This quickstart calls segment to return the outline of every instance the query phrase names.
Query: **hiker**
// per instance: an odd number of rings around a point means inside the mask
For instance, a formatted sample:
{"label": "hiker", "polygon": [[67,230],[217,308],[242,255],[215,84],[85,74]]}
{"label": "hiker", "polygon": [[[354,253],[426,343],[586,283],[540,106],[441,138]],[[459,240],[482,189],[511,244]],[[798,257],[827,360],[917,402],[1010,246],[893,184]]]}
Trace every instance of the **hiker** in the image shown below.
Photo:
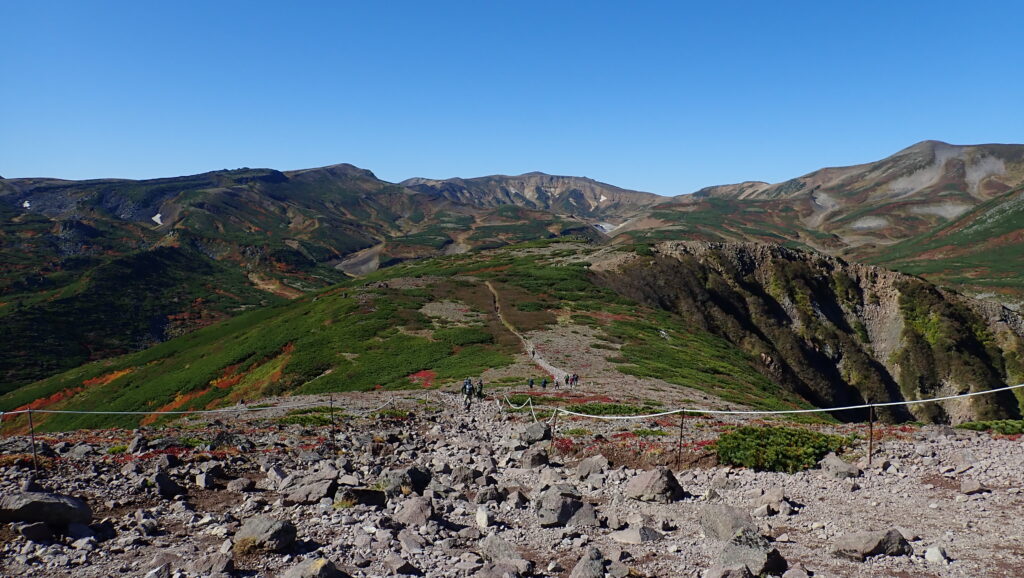
{"label": "hiker", "polygon": [[536,356],[536,350],[535,348],[531,348],[531,358],[535,358]]}
{"label": "hiker", "polygon": [[467,377],[463,384],[462,391],[464,398],[464,409],[469,410],[471,406],[472,400],[474,393],[474,387],[471,379]]}
{"label": "hiker", "polygon": [[533,389],[535,384],[534,381],[535,380],[531,377],[528,381],[528,385],[529,389]]}
{"label": "hiker", "polygon": [[546,389],[547,385],[547,379],[546,377],[542,379],[541,385],[542,389]]}
{"label": "hiker", "polygon": [[483,390],[484,384],[482,378],[479,378],[477,383],[476,390],[476,394],[477,398],[482,400],[483,398]]}

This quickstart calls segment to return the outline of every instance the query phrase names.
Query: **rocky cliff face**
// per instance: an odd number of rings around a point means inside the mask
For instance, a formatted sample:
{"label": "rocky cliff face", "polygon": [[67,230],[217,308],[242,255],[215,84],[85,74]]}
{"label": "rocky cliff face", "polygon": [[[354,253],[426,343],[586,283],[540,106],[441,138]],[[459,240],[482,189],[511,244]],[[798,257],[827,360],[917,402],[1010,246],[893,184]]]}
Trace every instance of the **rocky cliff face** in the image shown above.
{"label": "rocky cliff face", "polygon": [[458,179],[436,180],[416,178],[403,181],[402,185],[419,192],[437,194],[449,200],[477,206],[490,207],[513,205],[571,215],[608,220],[617,224],[639,212],[643,208],[668,200],[655,194],[624,189],[583,177],[555,176],[537,172],[515,176],[500,175],[468,179]]}
{"label": "rocky cliff face", "polygon": [[[1022,381],[1021,353],[1024,349],[1024,325],[1017,314],[996,304],[977,301],[938,288],[921,279],[870,266],[851,264],[837,258],[788,249],[777,245],[738,243],[671,242],[655,246],[651,256],[635,256],[597,274],[603,283],[638,301],[682,314],[697,325],[727,339],[760,359],[763,372],[821,407],[928,398],[986,390]],[[888,418],[957,423],[977,419],[994,419],[1019,416],[1018,402],[1012,394],[1003,393],[938,403],[894,408],[880,412]],[[846,412],[842,419],[864,418],[864,412]]]}

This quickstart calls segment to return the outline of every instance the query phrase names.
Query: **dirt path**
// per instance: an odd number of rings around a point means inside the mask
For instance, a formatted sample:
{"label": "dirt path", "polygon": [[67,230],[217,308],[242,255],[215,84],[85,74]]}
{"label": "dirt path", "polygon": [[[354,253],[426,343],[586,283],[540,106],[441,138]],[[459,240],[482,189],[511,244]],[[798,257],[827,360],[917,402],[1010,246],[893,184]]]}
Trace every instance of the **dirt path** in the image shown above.
{"label": "dirt path", "polygon": [[564,383],[569,372],[550,363],[538,354],[535,345],[520,333],[504,316],[501,310],[499,295],[489,280],[484,282],[493,297],[493,308],[500,321],[507,329],[518,337],[523,347],[523,351],[531,357],[532,362],[559,382]]}

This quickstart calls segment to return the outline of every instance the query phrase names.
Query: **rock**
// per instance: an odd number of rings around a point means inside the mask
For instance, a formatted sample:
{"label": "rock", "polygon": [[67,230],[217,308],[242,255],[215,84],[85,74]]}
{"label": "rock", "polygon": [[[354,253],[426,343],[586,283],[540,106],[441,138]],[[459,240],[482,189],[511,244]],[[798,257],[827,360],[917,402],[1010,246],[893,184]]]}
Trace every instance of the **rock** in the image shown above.
{"label": "rock", "polygon": [[568,578],[604,578],[605,574],[605,566],[609,562],[597,548],[590,546],[574,567]]}
{"label": "rock", "polygon": [[96,452],[95,450],[91,445],[85,444],[77,444],[67,453],[67,457],[71,459],[81,460]]}
{"label": "rock", "polygon": [[605,473],[609,466],[609,462],[605,456],[599,454],[582,460],[577,466],[576,475],[579,480],[584,480],[588,478],[592,475],[600,475]]}
{"label": "rock", "polygon": [[431,500],[421,497],[413,497],[402,502],[395,514],[394,518],[399,522],[408,526],[420,526],[425,525],[430,518],[434,515],[434,512]]}
{"label": "rock", "polygon": [[809,574],[805,568],[799,563],[798,563],[792,567],[784,573],[783,572],[782,578],[809,578]]}
{"label": "rock", "polygon": [[384,558],[384,565],[390,569],[393,574],[398,575],[420,575],[424,574],[421,570],[397,554],[392,553]]}
{"label": "rock", "polygon": [[739,508],[723,505],[705,505],[699,511],[699,522],[706,537],[710,539],[722,541],[729,540],[743,529],[754,528],[754,521],[747,512]]}
{"label": "rock", "polygon": [[552,434],[550,426],[545,422],[535,422],[524,429],[520,435],[520,439],[525,443],[529,445],[542,441],[551,439]]}
{"label": "rock", "polygon": [[64,527],[68,524],[76,522],[86,524],[92,521],[92,511],[85,502],[77,498],[59,494],[43,492],[11,492],[0,496],[0,522],[43,522],[55,527]]}
{"label": "rock", "polygon": [[255,483],[251,479],[242,477],[230,481],[227,485],[227,490],[235,492],[247,492],[252,491],[255,487]]}
{"label": "rock", "polygon": [[171,578],[171,566],[169,563],[165,563],[155,568],[154,568],[145,574],[144,578]]}
{"label": "rock", "polygon": [[672,472],[664,466],[659,466],[651,470],[641,473],[630,481],[626,489],[626,496],[635,500],[654,502],[667,503],[681,499],[686,495]]}
{"label": "rock", "polygon": [[747,567],[748,566],[740,564],[728,568],[720,566],[716,566],[709,569],[703,574],[703,578],[754,578],[754,576]]}
{"label": "rock", "polygon": [[234,547],[236,551],[269,551],[280,552],[289,547],[294,541],[297,533],[294,525],[289,521],[282,521],[269,516],[262,515],[248,519],[236,533],[234,539]]}
{"label": "rock", "polygon": [[829,453],[819,462],[819,466],[823,474],[827,477],[838,479],[857,477],[862,476],[862,471],[855,466],[846,462],[840,458],[834,453]]}
{"label": "rock", "polygon": [[570,486],[558,485],[545,490],[538,495],[535,502],[535,509],[540,525],[544,527],[563,526],[583,507],[582,501],[578,498],[578,494]]}
{"label": "rock", "polygon": [[404,550],[411,554],[415,554],[423,552],[423,549],[426,544],[426,540],[422,537],[408,529],[402,529],[398,535],[398,540]]}
{"label": "rock", "polygon": [[74,540],[89,537],[95,537],[96,534],[88,525],[77,522],[69,523],[64,534]]}
{"label": "rock", "polygon": [[384,491],[365,488],[343,488],[336,493],[335,499],[339,501],[346,501],[375,508],[384,508],[387,503],[387,496]]}
{"label": "rock", "polygon": [[336,481],[333,477],[324,479],[320,479],[308,481],[302,481],[292,484],[292,488],[288,491],[285,497],[286,503],[295,504],[312,504],[317,503],[325,497],[333,496],[338,488]]}
{"label": "rock", "polygon": [[281,578],[347,578],[349,575],[338,570],[335,566],[333,562],[324,558],[314,558],[301,563],[289,569],[281,575]]}
{"label": "rock", "polygon": [[837,539],[833,552],[835,556],[856,561],[864,561],[867,557],[877,555],[886,555],[890,556],[907,555],[912,553],[912,548],[900,532],[894,528],[887,531],[876,531],[860,532],[844,535]]}
{"label": "rock", "polygon": [[608,537],[620,543],[635,545],[650,542],[657,541],[663,538],[662,534],[656,530],[647,526],[641,526],[639,527],[631,527],[618,531],[610,533]]}
{"label": "rock", "polygon": [[971,495],[989,492],[989,489],[978,481],[973,479],[965,479],[961,481],[960,490],[961,493],[967,495]]}
{"label": "rock", "polygon": [[931,563],[946,563],[948,560],[947,555],[943,547],[938,545],[933,545],[927,549],[924,556],[925,560]]}
{"label": "rock", "polygon": [[533,563],[523,558],[516,550],[513,545],[496,534],[492,534],[487,536],[478,542],[479,553],[484,559],[497,565],[505,565],[510,566],[518,572],[522,574],[529,573],[532,569]]}
{"label": "rock", "polygon": [[29,541],[37,543],[48,543],[52,541],[55,536],[49,526],[43,522],[32,522],[34,523],[20,524],[15,525],[14,529]]}
{"label": "rock", "polygon": [[142,435],[136,435],[131,441],[127,449],[127,453],[137,455],[146,452],[148,448],[148,442]]}
{"label": "rock", "polygon": [[590,527],[596,527],[600,526],[600,521],[597,515],[597,512],[593,504],[584,501],[581,506],[566,523],[567,526]]}
{"label": "rock", "polygon": [[418,466],[413,466],[387,472],[380,480],[383,486],[384,492],[389,496],[395,496],[403,494],[407,492],[413,492],[421,495],[430,483],[432,479],[432,475],[430,471]]}
{"label": "rock", "polygon": [[752,574],[759,576],[765,574],[777,575],[785,571],[788,566],[787,562],[771,544],[767,538],[752,528],[744,528],[731,537],[725,544],[720,554],[720,562],[722,567],[729,568],[744,564]]}
{"label": "rock", "polygon": [[215,553],[209,555],[203,556],[192,562],[188,566],[189,571],[194,574],[205,575],[213,575],[233,572],[234,568],[232,559],[230,555],[222,553]]}
{"label": "rock", "polygon": [[187,493],[185,489],[172,479],[168,474],[161,470],[154,474],[150,480],[155,487],[159,495],[166,498],[172,498],[177,495],[183,495]]}
{"label": "rock", "polygon": [[195,476],[195,482],[197,487],[201,489],[214,489],[214,478],[209,474],[205,473],[201,473]]}
{"label": "rock", "polygon": [[539,468],[549,464],[549,460],[546,452],[541,450],[528,451],[523,457],[522,462],[522,467],[533,469]]}

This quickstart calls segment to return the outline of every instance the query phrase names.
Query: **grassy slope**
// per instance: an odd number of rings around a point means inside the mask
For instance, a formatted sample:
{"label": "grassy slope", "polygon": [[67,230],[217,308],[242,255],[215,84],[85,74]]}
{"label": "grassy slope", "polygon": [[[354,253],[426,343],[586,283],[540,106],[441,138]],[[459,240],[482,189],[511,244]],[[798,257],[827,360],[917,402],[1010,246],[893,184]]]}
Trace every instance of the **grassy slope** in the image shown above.
{"label": "grassy slope", "polygon": [[[590,282],[585,262],[574,256],[584,245],[551,254],[526,255],[522,251],[504,250],[407,263],[292,302],[257,310],[134,354],[86,365],[0,397],[0,409],[9,410],[32,403],[33,407],[124,411],[210,408],[275,394],[416,387],[409,377],[422,370],[435,371],[439,386],[508,363],[520,345],[489,311],[490,295],[482,281],[489,280],[503,293],[532,296],[532,302],[574,311],[574,321],[601,327],[608,340],[623,344],[616,360],[624,370],[639,375],[655,375],[667,381],[705,389],[757,407],[795,407],[804,405],[755,371],[749,358],[723,340],[693,330],[678,316],[643,308]],[[57,415],[44,419],[44,429],[135,425],[138,417]],[[425,316],[418,310],[430,301],[456,301],[478,314],[475,321],[459,324]],[[384,287],[377,284],[396,278],[421,278],[416,287]],[[532,314],[539,327],[554,320],[542,311],[521,317],[523,324]],[[586,312],[612,313],[616,320],[590,315]],[[667,339],[659,332],[668,327]]]}

